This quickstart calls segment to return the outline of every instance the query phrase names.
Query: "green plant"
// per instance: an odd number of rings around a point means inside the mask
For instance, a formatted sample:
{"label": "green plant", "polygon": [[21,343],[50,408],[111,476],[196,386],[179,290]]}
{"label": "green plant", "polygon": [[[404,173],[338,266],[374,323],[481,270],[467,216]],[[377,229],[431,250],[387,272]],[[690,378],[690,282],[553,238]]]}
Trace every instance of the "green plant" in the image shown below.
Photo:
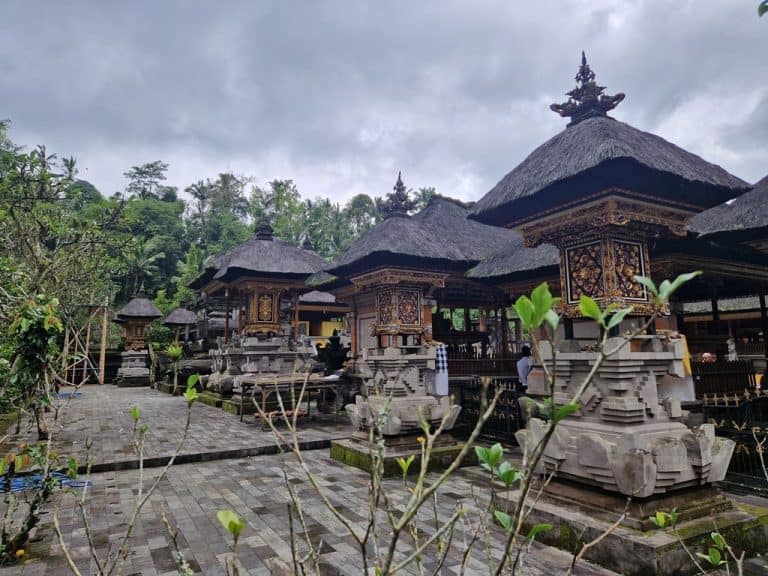
{"label": "green plant", "polygon": [[239,567],[236,556],[237,552],[237,547],[240,535],[245,525],[244,519],[238,516],[232,510],[221,510],[217,512],[217,518],[222,526],[228,531],[233,538],[233,543],[231,549],[232,556],[227,565],[227,573],[230,574],[230,567],[232,576],[240,576]]}
{"label": "green plant", "polygon": [[173,372],[173,393],[175,396],[178,386],[178,379],[179,363],[183,355],[183,350],[181,346],[177,344],[171,344],[167,347],[166,352],[172,364]]}

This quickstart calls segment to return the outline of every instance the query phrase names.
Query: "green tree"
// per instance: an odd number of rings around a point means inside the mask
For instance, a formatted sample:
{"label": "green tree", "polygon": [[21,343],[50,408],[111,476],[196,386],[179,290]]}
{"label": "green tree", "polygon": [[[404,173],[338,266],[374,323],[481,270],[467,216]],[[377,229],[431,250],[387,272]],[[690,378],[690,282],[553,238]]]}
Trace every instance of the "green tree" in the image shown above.
{"label": "green tree", "polygon": [[125,255],[125,260],[127,267],[127,273],[126,278],[130,284],[130,290],[127,294],[130,296],[136,293],[140,284],[157,276],[160,270],[158,263],[165,255],[159,247],[159,243],[156,238],[147,239],[138,237],[127,247]]}
{"label": "green tree", "polygon": [[163,185],[166,179],[166,175],[169,165],[159,160],[133,167],[123,174],[129,180],[126,190],[129,198],[136,198],[141,200],[152,199],[162,199],[168,196],[173,188]]}

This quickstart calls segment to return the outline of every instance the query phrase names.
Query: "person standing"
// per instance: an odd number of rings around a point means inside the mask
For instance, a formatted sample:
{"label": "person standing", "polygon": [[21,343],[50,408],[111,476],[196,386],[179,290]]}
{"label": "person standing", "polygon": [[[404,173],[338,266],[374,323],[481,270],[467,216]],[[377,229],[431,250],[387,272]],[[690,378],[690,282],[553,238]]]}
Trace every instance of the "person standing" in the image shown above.
{"label": "person standing", "polygon": [[521,348],[521,357],[516,364],[521,394],[527,394],[527,378],[532,368],[532,360],[530,347],[526,345]]}

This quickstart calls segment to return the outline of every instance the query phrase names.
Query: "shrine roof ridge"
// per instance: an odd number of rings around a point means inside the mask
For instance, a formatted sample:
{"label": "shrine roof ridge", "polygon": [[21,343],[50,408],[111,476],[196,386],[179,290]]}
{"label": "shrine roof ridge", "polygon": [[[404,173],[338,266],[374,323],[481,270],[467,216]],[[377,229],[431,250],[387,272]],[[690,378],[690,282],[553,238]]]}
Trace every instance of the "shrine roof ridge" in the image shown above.
{"label": "shrine roof ridge", "polygon": [[698,214],[689,222],[689,230],[700,235],[708,235],[729,232],[746,232],[768,227],[768,175],[755,184],[752,190],[728,202],[716,206]]}
{"label": "shrine roof ridge", "polygon": [[[675,192],[685,197],[669,199],[698,204],[704,209],[745,192],[751,187],[747,182],[658,136],[635,128],[627,124],[606,116],[589,117],[566,128],[537,148],[515,168],[505,176],[474,206],[471,217],[487,223],[505,224],[510,218],[509,214],[519,210],[517,205],[530,204],[533,197],[545,195],[558,185],[569,183],[567,193],[573,201],[579,194],[578,186],[589,185],[599,167],[623,161],[631,163],[620,166],[625,179],[642,178],[641,172],[654,174],[658,178],[672,179]],[[573,179],[582,175],[587,182],[574,183]],[[565,195],[565,191],[558,189],[557,194]]]}

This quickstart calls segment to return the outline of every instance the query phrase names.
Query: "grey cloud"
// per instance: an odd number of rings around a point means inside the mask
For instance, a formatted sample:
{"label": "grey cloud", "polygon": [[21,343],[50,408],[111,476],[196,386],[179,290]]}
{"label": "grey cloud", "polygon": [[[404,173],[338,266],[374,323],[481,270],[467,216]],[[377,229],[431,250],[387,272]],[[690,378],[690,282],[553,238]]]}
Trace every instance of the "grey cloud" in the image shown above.
{"label": "grey cloud", "polygon": [[[379,194],[390,190],[396,169],[403,169],[410,186],[436,185],[442,192],[477,199],[537,146],[566,124],[546,108],[571,88],[581,49],[586,49],[601,84],[629,95],[614,116],[654,132],[698,98],[714,98],[720,93],[757,94],[768,74],[764,56],[768,27],[746,3],[582,0],[527,3],[502,1],[456,2],[139,2],[5,3],[0,24],[0,78],[4,78],[1,116],[14,120],[13,138],[28,144],[42,142],[62,153],[76,155],[88,178],[108,194],[121,186],[121,173],[133,164],[160,158],[171,162],[171,181],[180,187],[224,169],[239,169],[264,182],[273,177],[295,177],[306,196],[326,195],[341,199],[360,191]],[[710,126],[695,126],[711,135],[690,142],[715,141],[718,146],[694,151],[752,181],[767,169],[758,157],[733,162],[744,139],[760,138],[758,117],[722,131],[729,110],[720,110]]]}

